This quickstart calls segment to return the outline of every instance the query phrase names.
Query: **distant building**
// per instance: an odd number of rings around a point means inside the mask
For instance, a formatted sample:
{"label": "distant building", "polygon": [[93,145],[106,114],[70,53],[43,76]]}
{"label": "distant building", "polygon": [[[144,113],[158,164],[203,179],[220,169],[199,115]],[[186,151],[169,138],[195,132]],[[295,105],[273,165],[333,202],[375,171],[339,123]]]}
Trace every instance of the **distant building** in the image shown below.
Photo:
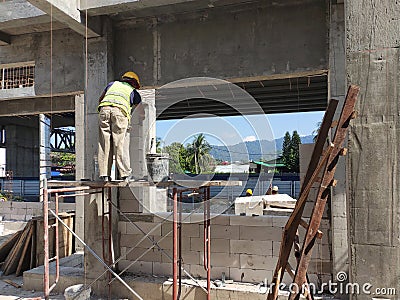
{"label": "distant building", "polygon": [[279,158],[275,159],[263,162],[264,161],[254,161],[250,162],[250,166],[249,167],[250,173],[256,173],[260,174],[265,173],[265,174],[276,173],[280,173],[278,174],[284,173],[288,171],[285,165],[282,161],[282,157],[277,157]]}
{"label": "distant building", "polygon": [[233,163],[235,164],[221,165],[217,165],[214,171],[216,173],[249,173],[249,164],[237,164]]}

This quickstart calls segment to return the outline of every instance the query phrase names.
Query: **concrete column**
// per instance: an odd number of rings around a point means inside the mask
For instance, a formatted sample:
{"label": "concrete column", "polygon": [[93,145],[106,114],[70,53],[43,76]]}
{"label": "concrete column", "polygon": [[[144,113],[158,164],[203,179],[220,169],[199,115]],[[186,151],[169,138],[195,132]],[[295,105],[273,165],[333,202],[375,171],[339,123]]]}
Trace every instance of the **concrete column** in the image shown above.
{"label": "concrete column", "polygon": [[[353,121],[349,139],[348,201],[349,207],[349,242],[351,251],[350,270],[350,280],[360,284],[371,283],[373,293],[376,288],[396,288],[398,294],[400,290],[400,237],[399,183],[400,171],[398,162],[400,139],[400,97],[399,93],[400,79],[400,54],[399,49],[400,33],[399,29],[400,5],[394,1],[386,0],[374,0],[370,1],[354,0],[345,2],[346,38],[346,72],[348,84],[357,84],[362,88],[357,107],[360,116]],[[365,295],[354,295],[354,299],[367,299]],[[384,298],[398,299],[398,296],[384,296]]]}
{"label": "concrete column", "polygon": [[[85,178],[91,180],[98,180],[98,174],[95,174],[94,158],[97,154],[98,142],[98,114],[97,112],[98,100],[107,83],[113,79],[113,74],[112,25],[110,20],[105,19],[103,26],[104,30],[101,38],[88,39],[87,59],[87,82],[85,90],[85,100],[77,99],[77,118],[76,123],[77,143],[76,147],[77,151],[77,179]],[[77,211],[81,208],[84,213],[84,238],[87,245],[91,248],[101,257],[103,252],[102,241],[102,213],[101,194],[84,197],[84,201],[77,202]],[[85,276],[88,281],[92,281],[104,272],[104,267],[85,249]],[[108,291],[108,287],[106,281],[107,276],[104,276],[96,282],[92,288],[97,295],[106,295]],[[114,230],[117,228],[117,216],[112,216]],[[112,192],[115,196],[117,191],[113,189]],[[107,224],[108,215],[105,219],[105,224]],[[108,242],[106,241],[106,249]]]}
{"label": "concrete column", "polygon": [[[337,186],[331,190],[333,190],[332,200],[330,204],[331,230],[331,240],[333,268],[332,273],[335,279],[338,272],[349,272],[349,259],[347,237],[348,239],[347,220],[346,189],[346,161],[347,157],[343,157],[339,160],[335,175],[338,182]],[[339,100],[339,105],[334,118],[335,120],[339,119],[342,106],[344,102],[346,91],[345,66],[345,32],[344,9],[344,5],[343,1],[332,2],[331,1],[329,10],[330,16],[329,48],[330,90],[330,98]],[[334,130],[331,135],[333,139]]]}
{"label": "concrete column", "polygon": [[6,169],[13,171],[13,177],[39,177],[39,141],[38,118],[31,118],[32,126],[12,125],[6,125],[6,140],[7,138],[6,151]]}

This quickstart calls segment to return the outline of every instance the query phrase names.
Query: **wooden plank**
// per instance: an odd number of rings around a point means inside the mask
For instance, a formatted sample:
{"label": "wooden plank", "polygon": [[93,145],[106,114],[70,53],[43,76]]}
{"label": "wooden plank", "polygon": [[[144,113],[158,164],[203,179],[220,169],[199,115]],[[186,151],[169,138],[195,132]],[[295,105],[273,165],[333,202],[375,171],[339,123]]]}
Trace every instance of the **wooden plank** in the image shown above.
{"label": "wooden plank", "polygon": [[36,238],[37,232],[36,234],[37,228],[37,220],[33,220],[32,223],[32,228],[31,245],[32,243],[31,249],[31,253],[30,265],[29,269],[35,268],[36,266]]}
{"label": "wooden plank", "polygon": [[[319,189],[318,194],[307,231],[304,240],[300,260],[297,267],[294,283],[301,287],[306,281],[306,274],[311,259],[312,249],[315,242],[317,231],[319,228],[327,200],[330,195],[329,187],[334,178],[334,175],[342,146],[345,140],[350,121],[353,117],[354,108],[360,88],[357,86],[351,85],[348,90],[339,121],[337,129],[334,136],[333,143],[335,144],[335,148],[329,158],[323,177],[322,183]],[[293,300],[297,298],[299,294],[293,293],[289,295],[289,300]]]}
{"label": "wooden plank", "polygon": [[328,137],[328,135],[333,119],[339,101],[332,99],[329,103],[322,122],[307,171],[306,175],[304,179],[300,193],[299,201],[297,203],[294,211],[288,221],[283,232],[282,240],[280,248],[280,252],[278,260],[272,280],[272,290],[268,295],[267,300],[275,300],[278,296],[279,286],[282,280],[286,267],[300,221],[308,195],[307,190],[309,185],[311,187],[313,183],[310,183],[312,177],[317,177],[319,172],[317,170],[322,153]]}
{"label": "wooden plank", "polygon": [[11,250],[18,240],[22,232],[22,230],[15,232],[8,240],[1,244],[0,249],[0,262],[3,262],[9,254]]}
{"label": "wooden plank", "polygon": [[5,266],[3,266],[4,275],[6,275],[6,276],[15,272],[17,268],[21,254],[23,250],[23,246],[26,241],[26,238],[30,230],[30,226],[32,226],[32,222],[30,220],[25,227],[20,237],[5,261]]}
{"label": "wooden plank", "polygon": [[5,281],[6,283],[11,285],[16,288],[21,288],[22,286],[17,283],[14,282],[8,279],[3,279],[4,283]]}
{"label": "wooden plank", "polygon": [[30,264],[31,255],[30,255],[32,235],[33,230],[33,226],[32,223],[30,227],[29,225],[29,231],[27,235],[25,241],[25,245],[24,243],[23,248],[16,271],[16,276],[20,276],[22,272],[28,269]]}

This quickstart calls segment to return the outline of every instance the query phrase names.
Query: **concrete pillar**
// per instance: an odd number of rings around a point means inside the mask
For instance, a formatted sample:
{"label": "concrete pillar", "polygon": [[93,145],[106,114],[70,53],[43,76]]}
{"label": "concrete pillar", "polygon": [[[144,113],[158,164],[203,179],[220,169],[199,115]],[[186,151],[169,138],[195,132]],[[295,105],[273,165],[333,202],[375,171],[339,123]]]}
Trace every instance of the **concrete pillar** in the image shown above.
{"label": "concrete pillar", "polygon": [[[335,177],[338,181],[337,187],[333,188],[332,200],[329,206],[331,219],[331,236],[332,254],[333,268],[332,272],[334,279],[339,272],[349,272],[349,259],[347,237],[348,239],[347,220],[346,189],[346,163],[347,157],[343,157],[339,160],[335,175]],[[334,119],[339,120],[341,109],[344,103],[346,91],[345,66],[345,32],[344,5],[343,1],[338,1],[330,3],[330,27],[329,40],[330,98],[339,100],[339,104]],[[331,135],[333,139],[334,130]]]}
{"label": "concrete pillar", "polygon": [[[350,268],[350,280],[360,284],[371,283],[373,293],[376,288],[396,288],[398,294],[400,290],[400,237],[399,183],[400,171],[398,162],[400,139],[400,97],[399,93],[400,79],[400,54],[399,49],[400,33],[399,29],[400,5],[396,1],[384,0],[374,0],[370,1],[354,0],[345,2],[346,37],[346,72],[348,84],[357,84],[362,88],[356,108],[359,112],[358,118],[353,120],[349,140],[348,200],[349,208],[349,241],[351,253]],[[367,297],[363,295],[354,295],[354,299],[366,299]],[[385,298],[398,299],[398,296],[386,296]]]}
{"label": "concrete pillar", "polygon": [[[105,19],[103,25],[104,30],[101,38],[88,39],[87,60],[87,82],[85,90],[85,98],[83,102],[81,98],[76,100],[77,108],[76,130],[77,138],[77,180],[84,178],[91,180],[98,180],[98,174],[95,174],[94,158],[97,154],[98,142],[98,114],[97,112],[98,100],[107,83],[113,79],[113,48],[112,25],[110,20]],[[85,196],[83,201],[78,200],[77,207],[77,212],[81,209],[84,213],[84,238],[87,245],[91,248],[101,257],[103,252],[102,241],[102,203],[101,194],[89,196]],[[104,272],[104,268],[95,257],[94,257],[85,249],[85,276],[88,281],[92,281]],[[104,276],[93,285],[92,289],[98,295],[106,295],[108,292],[107,277]],[[117,221],[117,216],[113,215],[114,238],[116,237]],[[112,188],[112,194],[116,195],[117,191]],[[105,224],[107,224],[108,215],[105,219]],[[118,249],[118,244],[114,244],[115,248]],[[104,212],[108,212],[107,207]]]}
{"label": "concrete pillar", "polygon": [[13,172],[13,177],[39,177],[39,141],[38,118],[31,118],[32,126],[14,125],[7,125],[6,128],[6,148],[6,169]]}

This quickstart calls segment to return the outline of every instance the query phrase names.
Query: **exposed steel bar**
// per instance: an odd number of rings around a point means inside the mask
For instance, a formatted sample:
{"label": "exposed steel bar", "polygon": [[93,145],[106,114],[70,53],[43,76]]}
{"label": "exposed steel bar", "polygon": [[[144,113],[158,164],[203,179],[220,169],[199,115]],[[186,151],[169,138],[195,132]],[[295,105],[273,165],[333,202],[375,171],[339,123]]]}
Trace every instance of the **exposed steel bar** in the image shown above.
{"label": "exposed steel bar", "polygon": [[177,208],[178,210],[177,201],[177,188],[173,188],[173,296],[172,300],[177,300],[178,292],[177,287],[178,271],[177,269],[178,265],[178,243],[177,239],[178,239],[177,217]]}
{"label": "exposed steel bar", "polygon": [[[108,265],[111,266],[113,261],[112,256],[112,205],[110,204],[112,200],[112,189],[110,186],[108,189],[108,199],[109,197],[108,204]],[[108,285],[109,299],[111,300],[111,281],[112,275],[109,271],[108,274]]]}
{"label": "exposed steel bar", "polygon": [[178,295],[178,299],[180,299],[182,283],[182,190],[180,193],[178,206],[179,210],[178,223],[178,255],[179,281]]}
{"label": "exposed steel bar", "polygon": [[206,214],[206,220],[207,244],[207,300],[210,300],[211,295],[210,290],[211,292],[211,233],[210,228],[211,230],[210,209],[210,188],[209,186],[205,188],[206,196],[206,200],[205,204],[207,213]]}
{"label": "exposed steel bar", "polygon": [[101,203],[102,205],[102,216],[101,220],[102,232],[102,256],[104,261],[106,261],[105,244],[105,227],[104,222],[105,200],[105,195],[104,190],[103,188],[102,195]]}
{"label": "exposed steel bar", "polygon": [[45,179],[44,181],[43,196],[43,212],[44,234],[44,278],[43,282],[44,286],[44,298],[47,300],[49,299],[49,293],[50,295],[49,286],[49,247],[48,234],[49,230],[48,223],[48,215],[49,217],[48,210],[48,196],[47,183]]}
{"label": "exposed steel bar", "polygon": [[[56,217],[55,222],[55,252],[56,270],[55,281],[49,289],[49,292],[54,289],[59,280],[59,273],[60,269],[59,264],[59,235],[58,220]],[[58,216],[59,210],[59,197],[58,193],[55,193],[55,211]]]}

